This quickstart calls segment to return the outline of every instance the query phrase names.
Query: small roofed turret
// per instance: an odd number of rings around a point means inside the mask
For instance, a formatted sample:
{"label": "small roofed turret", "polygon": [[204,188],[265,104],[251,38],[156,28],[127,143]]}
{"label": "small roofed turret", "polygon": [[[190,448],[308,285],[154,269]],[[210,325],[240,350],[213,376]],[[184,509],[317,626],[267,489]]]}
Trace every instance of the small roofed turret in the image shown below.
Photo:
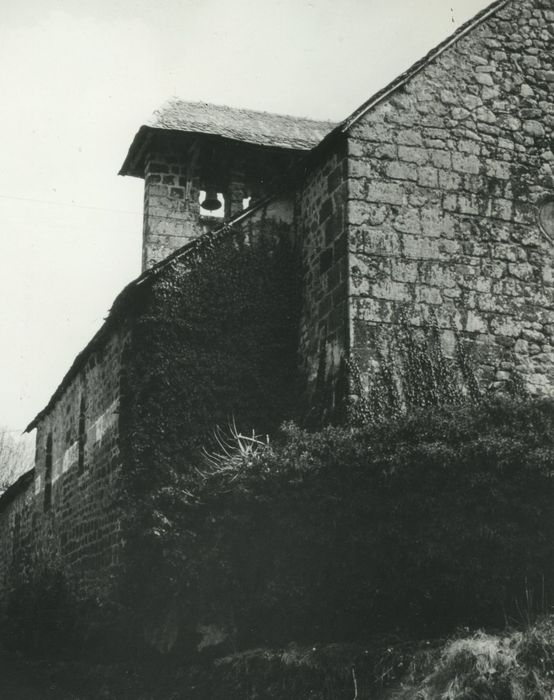
{"label": "small roofed turret", "polygon": [[156,112],[150,125],[141,126],[134,139],[119,174],[143,178],[145,183],[143,245],[143,270],[147,269],[204,232],[211,230],[255,201],[271,193],[271,182],[297,164],[309,150],[318,144],[333,127],[333,123],[203,103],[193,103],[173,99]]}

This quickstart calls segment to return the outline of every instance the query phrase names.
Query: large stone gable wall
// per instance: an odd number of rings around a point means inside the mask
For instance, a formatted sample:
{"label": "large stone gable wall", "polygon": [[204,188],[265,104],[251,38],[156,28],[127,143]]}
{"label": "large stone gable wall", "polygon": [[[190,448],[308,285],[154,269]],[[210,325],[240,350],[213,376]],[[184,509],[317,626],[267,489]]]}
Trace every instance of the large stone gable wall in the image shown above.
{"label": "large stone gable wall", "polygon": [[554,295],[552,271],[554,244],[542,234],[537,222],[537,202],[554,191],[552,129],[554,122],[554,2],[550,0],[516,0],[465,36],[352,127],[349,136],[349,233],[352,288],[351,307],[354,349],[364,369],[371,363],[385,328],[397,322],[403,309],[415,325],[434,316],[443,330],[444,346],[451,352],[455,342],[453,330],[473,342],[483,377],[498,385],[510,378],[514,369],[523,374],[531,391],[554,392]]}

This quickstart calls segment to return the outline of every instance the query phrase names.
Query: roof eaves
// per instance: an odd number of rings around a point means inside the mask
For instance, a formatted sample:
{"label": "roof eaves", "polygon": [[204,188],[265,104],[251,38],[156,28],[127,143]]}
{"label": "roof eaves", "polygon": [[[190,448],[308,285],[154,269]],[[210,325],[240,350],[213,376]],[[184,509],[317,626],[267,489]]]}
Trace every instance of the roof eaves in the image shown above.
{"label": "roof eaves", "polygon": [[[142,160],[149,138],[156,133],[183,134],[216,138],[226,141],[239,142],[259,147],[282,150],[309,153],[329,131],[337,125],[333,122],[310,120],[300,117],[294,117],[287,115],[274,115],[270,113],[242,110],[244,113],[250,115],[256,114],[269,118],[273,117],[299,123],[309,123],[318,126],[320,132],[317,139],[313,136],[298,134],[279,135],[277,131],[272,134],[257,132],[253,129],[250,135],[237,128],[223,127],[219,130],[215,127],[204,124],[184,123],[180,126],[172,120],[164,122],[161,118],[150,124],[142,125],[134,137],[127,154],[118,174],[142,177]],[[241,110],[226,108],[237,114]],[[212,106],[221,109],[225,109],[220,106]]]}
{"label": "roof eaves", "polygon": [[143,124],[138,130],[134,137],[124,161],[118,173],[121,176],[129,175],[137,177],[141,177],[137,172],[137,167],[145,149],[149,137],[152,131],[152,127]]}
{"label": "roof eaves", "polygon": [[41,410],[25,428],[24,433],[28,433],[37,427],[40,421],[53,407],[59,399],[70,382],[77,374],[84,365],[92,351],[101,344],[104,338],[109,331],[115,319],[115,314],[113,310],[121,299],[128,293],[130,284],[120,292],[103,324],[100,328],[81,352],[77,354],[71,366],[64,376],[61,382],[49,400],[45,408]]}
{"label": "roof eaves", "polygon": [[2,513],[6,508],[19,494],[27,489],[34,480],[35,471],[34,467],[23,474],[0,495],[0,513]]}
{"label": "roof eaves", "polygon": [[496,0],[460,27],[451,35],[414,64],[406,71],[382,89],[376,93],[333,129],[326,136],[313,150],[318,150],[322,145],[327,143],[341,134],[348,132],[362,117],[405,85],[414,77],[458,41],[507,5],[512,0]]}

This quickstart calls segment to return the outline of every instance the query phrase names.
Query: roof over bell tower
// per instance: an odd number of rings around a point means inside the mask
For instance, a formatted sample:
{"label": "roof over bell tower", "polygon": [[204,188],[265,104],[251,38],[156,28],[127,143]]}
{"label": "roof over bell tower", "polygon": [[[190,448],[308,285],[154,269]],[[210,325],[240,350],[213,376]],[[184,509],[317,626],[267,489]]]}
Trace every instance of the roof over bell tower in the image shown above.
{"label": "roof over bell tower", "polygon": [[141,126],[134,138],[119,174],[143,177],[145,144],[154,133],[164,131],[211,135],[259,146],[305,151],[311,150],[315,146],[334,128],[335,123],[327,121],[318,121],[311,119],[229,107],[202,102],[189,102],[172,97],[154,115],[150,124]]}

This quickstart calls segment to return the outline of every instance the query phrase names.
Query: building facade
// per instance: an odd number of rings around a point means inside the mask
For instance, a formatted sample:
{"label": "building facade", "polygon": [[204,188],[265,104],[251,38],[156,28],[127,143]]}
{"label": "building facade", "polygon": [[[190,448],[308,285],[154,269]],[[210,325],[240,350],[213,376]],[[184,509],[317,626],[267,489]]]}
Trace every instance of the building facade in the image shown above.
{"label": "building facade", "polygon": [[139,129],[120,173],[144,178],[143,273],[118,296],[104,326],[77,358],[47,406],[28,426],[37,433],[36,465],[0,498],[0,587],[4,594],[33,560],[59,560],[73,586],[84,595],[108,595],[126,565],[120,486],[131,466],[153,483],[160,464],[189,463],[209,432],[233,416],[243,425],[266,433],[288,418],[304,419],[323,396],[322,418],[334,416],[352,389],[344,375],[344,361],[355,362],[366,382],[397,326],[435,324],[446,356],[461,342],[472,352],[482,385],[500,390],[517,375],[533,395],[554,394],[554,281],[552,267],[554,239],[554,0],[498,0],[338,125],[174,100],[161,110],[153,124]]}

